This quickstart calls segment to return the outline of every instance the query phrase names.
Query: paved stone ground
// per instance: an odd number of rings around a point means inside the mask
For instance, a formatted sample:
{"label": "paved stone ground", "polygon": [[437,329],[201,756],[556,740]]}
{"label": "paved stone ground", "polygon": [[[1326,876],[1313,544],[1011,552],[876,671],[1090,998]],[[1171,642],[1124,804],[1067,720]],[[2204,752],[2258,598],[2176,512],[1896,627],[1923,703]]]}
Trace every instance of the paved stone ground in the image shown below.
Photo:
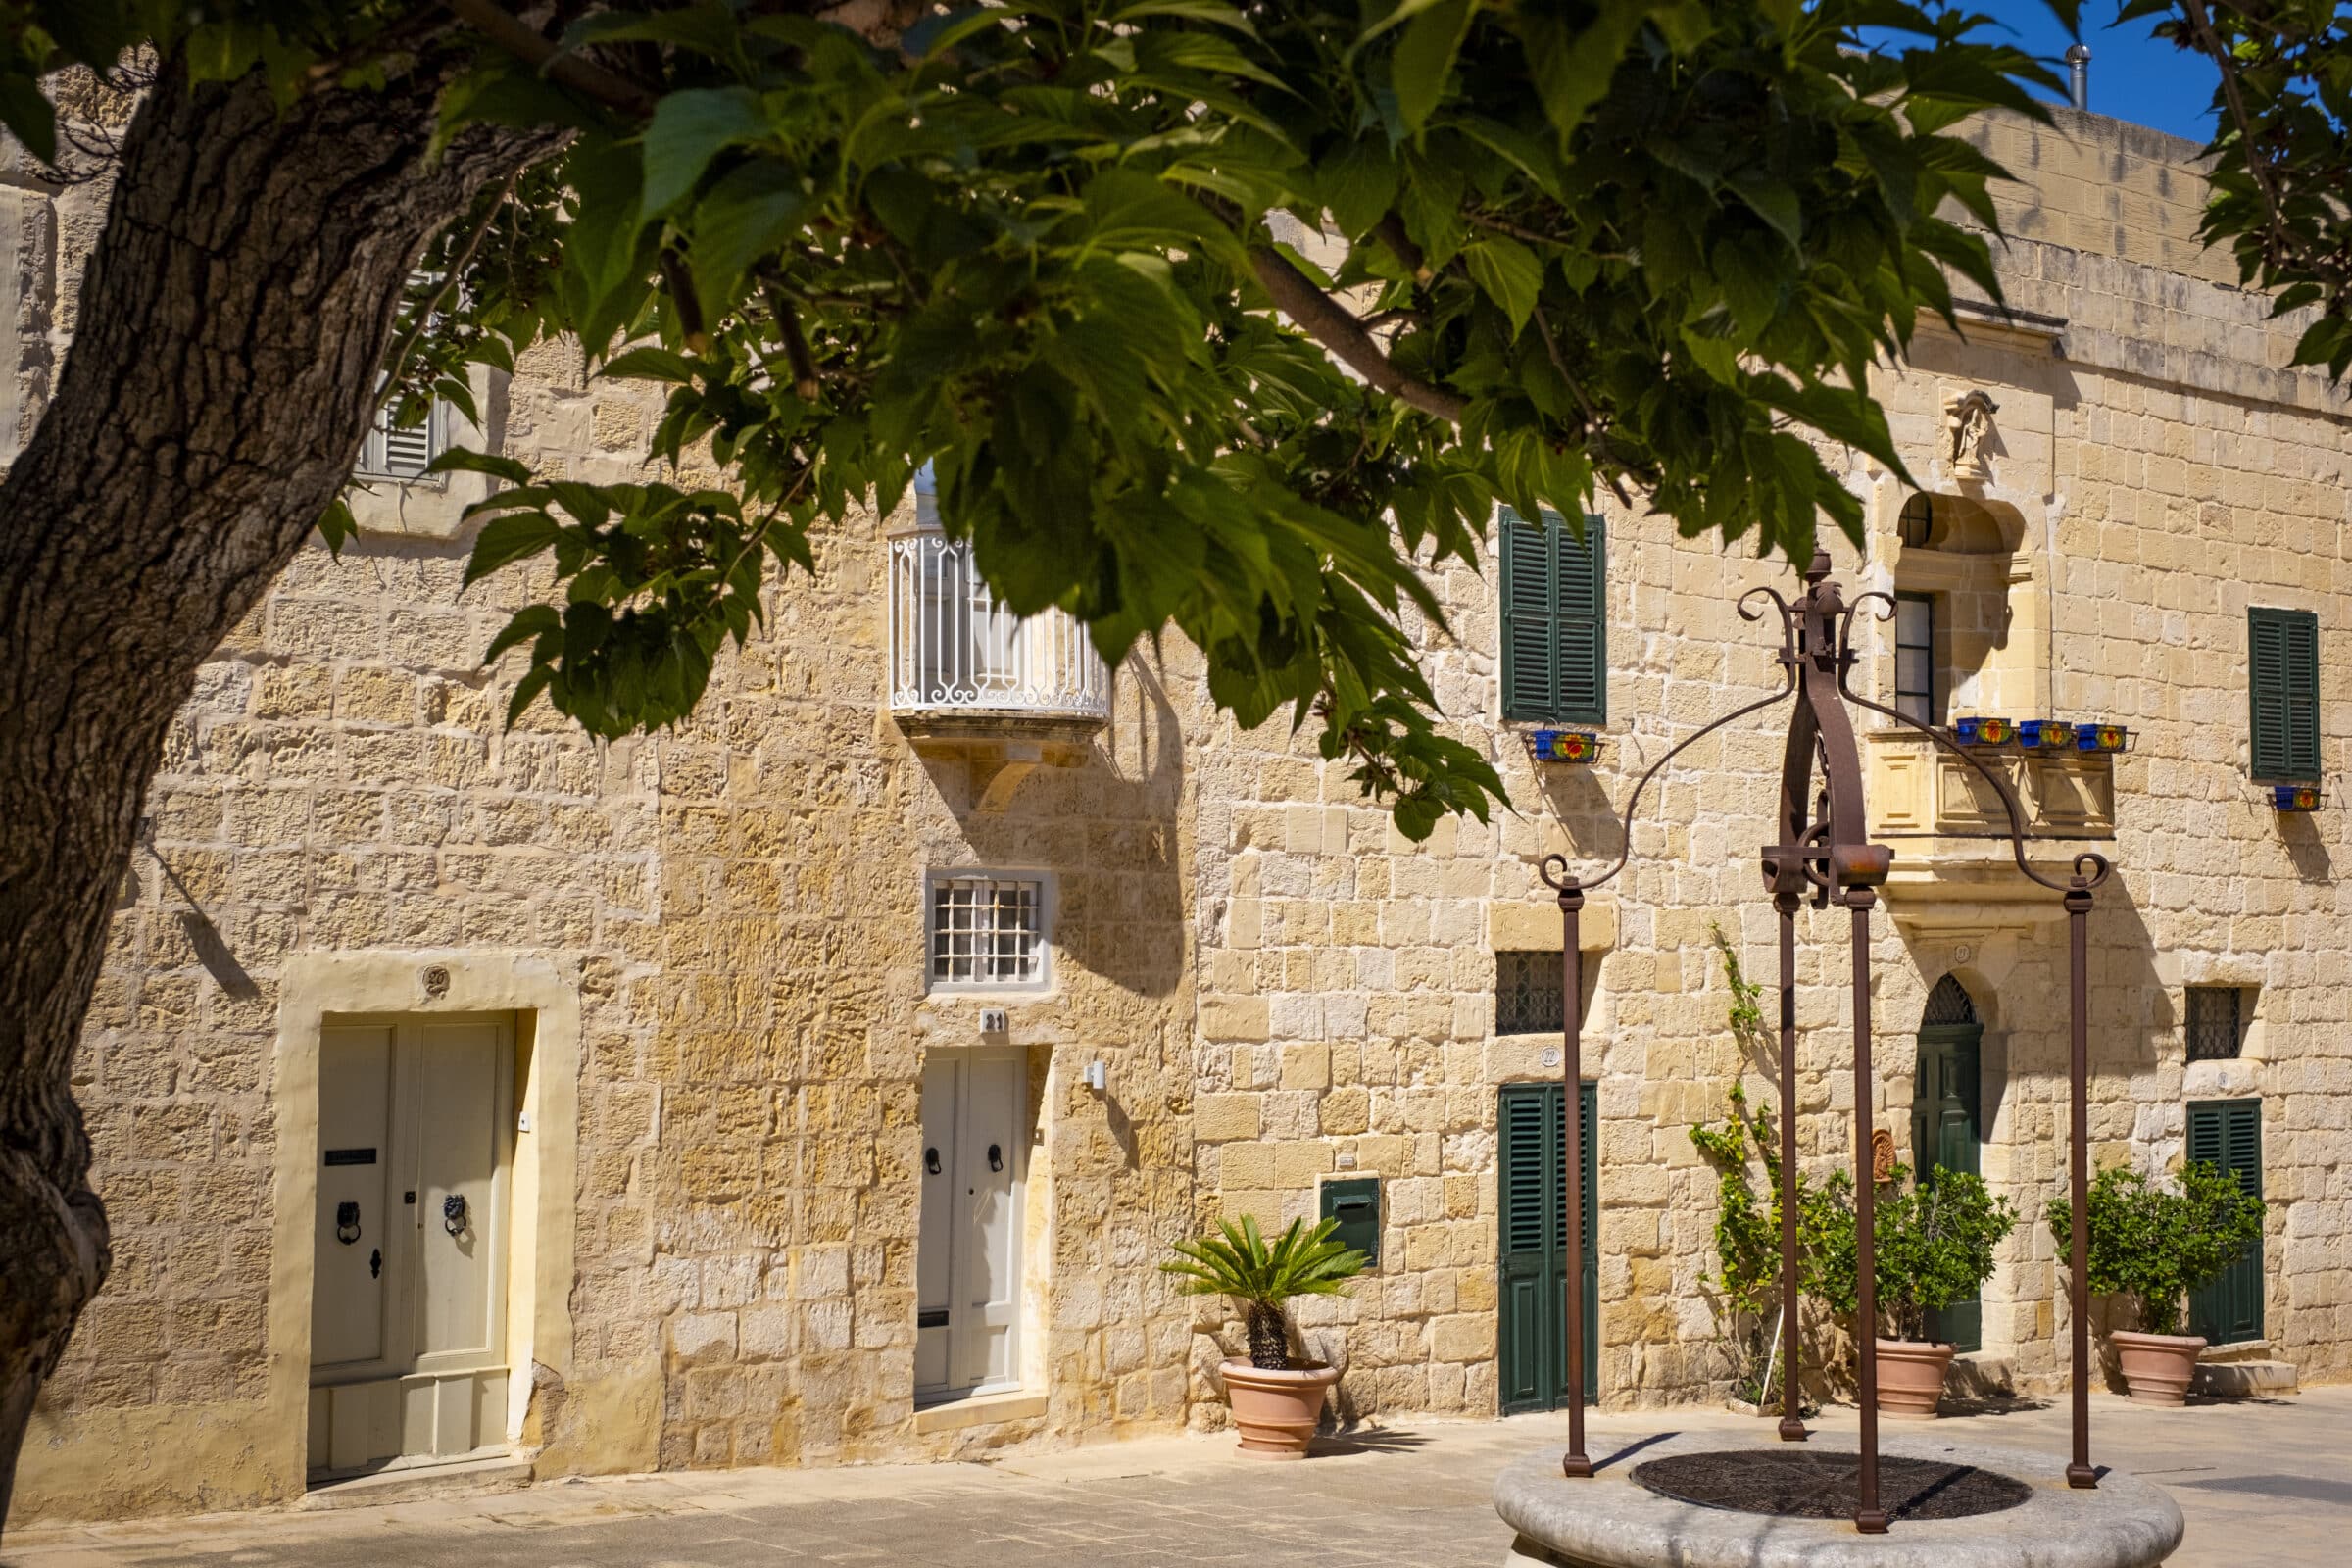
{"label": "paved stone ground", "polygon": [[[1508,1457],[1563,1442],[1565,1418],[1546,1416],[1493,1423],[1424,1422],[1328,1444],[1308,1463],[1275,1464],[1239,1457],[1227,1437],[1154,1440],[985,1463],[811,1471],[755,1470],[604,1479],[452,1500],[21,1532],[0,1552],[5,1568],[176,1564],[205,1568],[763,1568],[793,1564],[882,1562],[974,1568],[1249,1564],[1255,1568],[1495,1568],[1507,1540],[1488,1496],[1494,1475]],[[2156,1411],[2102,1395],[2093,1401],[2094,1459],[2164,1483],[2189,1521],[2179,1568],[2352,1563],[2352,1388],[2328,1388],[2286,1398]],[[1955,1439],[2064,1451],[2066,1407],[2029,1404],[1944,1421]],[[1590,1448],[1596,1460],[1642,1435],[1702,1427],[1762,1439],[1766,1423],[1722,1412],[1680,1410],[1592,1417]],[[1851,1430],[1852,1411],[1837,1410],[1824,1425]]]}

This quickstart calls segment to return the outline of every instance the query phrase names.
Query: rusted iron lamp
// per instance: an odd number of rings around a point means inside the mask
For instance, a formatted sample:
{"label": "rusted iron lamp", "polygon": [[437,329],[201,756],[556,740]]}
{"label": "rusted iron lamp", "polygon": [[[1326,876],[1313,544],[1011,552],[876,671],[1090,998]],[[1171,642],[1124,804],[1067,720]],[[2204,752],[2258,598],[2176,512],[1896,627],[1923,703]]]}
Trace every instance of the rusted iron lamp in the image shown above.
{"label": "rusted iron lamp", "polygon": [[[1760,620],[1768,603],[1781,616],[1783,689],[1721,716],[1670,749],[1643,772],[1626,803],[1617,860],[1591,880],[1577,877],[1562,855],[1546,855],[1539,873],[1555,894],[1563,924],[1564,1079],[1568,1280],[1582,1280],[1584,1265],[1581,1101],[1583,1002],[1580,922],[1587,893],[1614,879],[1629,862],[1632,819],[1649,783],[1676,756],[1705,736],[1747,715],[1794,697],[1785,743],[1777,843],[1762,849],[1762,873],[1780,918],[1781,1238],[1785,1382],[1779,1437],[1794,1443],[1808,1436],[1799,1414],[1795,1114],[1795,912],[1808,895],[1817,908],[1842,904],[1851,918],[1860,1444],[1854,1524],[1866,1534],[1888,1528],[1878,1488],[1874,1164],[1870,916],[1893,862],[1890,849],[1869,842],[1861,771],[1848,702],[1924,735],[1984,776],[2005,808],[2014,861],[2028,879],[2061,894],[2071,929],[2071,1100],[2073,1451],[2066,1475],[2072,1488],[2097,1485],[2088,1455],[2086,921],[2095,890],[2111,873],[2104,857],[2079,854],[2064,883],[2037,871],[2025,857],[2024,815],[2009,782],[1973,756],[1971,747],[2006,744],[2015,734],[2002,719],[1994,733],[1955,737],[1851,691],[1851,629],[1863,605],[1876,601],[1882,622],[1896,613],[1892,595],[1871,590],[1846,603],[1825,552],[1817,551],[1804,574],[1805,592],[1793,605],[1773,587],[1751,588],[1737,601],[1742,619]],[[1593,1474],[1585,1444],[1582,1289],[1565,1292],[1570,1440],[1562,1470],[1571,1478]]]}

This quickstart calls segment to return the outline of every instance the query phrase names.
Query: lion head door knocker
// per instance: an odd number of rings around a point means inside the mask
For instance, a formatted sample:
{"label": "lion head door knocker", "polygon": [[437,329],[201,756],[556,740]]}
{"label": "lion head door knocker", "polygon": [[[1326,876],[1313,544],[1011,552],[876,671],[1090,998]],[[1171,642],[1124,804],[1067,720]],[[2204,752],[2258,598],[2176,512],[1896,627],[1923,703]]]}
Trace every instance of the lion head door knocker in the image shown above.
{"label": "lion head door knocker", "polygon": [[463,1195],[452,1193],[445,1198],[442,1207],[442,1219],[446,1233],[455,1238],[463,1236],[470,1226],[466,1200]]}
{"label": "lion head door knocker", "polygon": [[348,1246],[353,1245],[361,1238],[362,1232],[360,1204],[356,1201],[344,1200],[337,1203],[335,1219],[335,1233],[338,1243]]}

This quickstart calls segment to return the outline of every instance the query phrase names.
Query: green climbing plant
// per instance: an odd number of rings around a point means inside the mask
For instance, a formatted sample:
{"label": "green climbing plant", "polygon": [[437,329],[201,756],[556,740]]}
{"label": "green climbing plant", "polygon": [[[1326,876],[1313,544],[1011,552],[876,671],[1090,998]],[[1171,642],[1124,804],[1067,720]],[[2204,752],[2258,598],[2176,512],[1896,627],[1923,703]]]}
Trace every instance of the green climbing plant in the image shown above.
{"label": "green climbing plant", "polygon": [[[1689,1131],[1692,1143],[1718,1173],[1718,1207],[1714,1233],[1716,1267],[1705,1279],[1716,1295],[1719,1323],[1735,1357],[1735,1396],[1761,1404],[1778,1396],[1779,1382],[1773,1353],[1780,1270],[1781,1174],[1777,1129],[1766,1114],[1749,1108],[1744,1086],[1735,1079],[1729,1090],[1727,1117],[1721,1125],[1698,1123]],[[1731,993],[1726,1023],[1744,1052],[1754,1052],[1770,1044],[1761,1004],[1762,986],[1746,979],[1737,951],[1718,923],[1710,925],[1710,938]],[[1753,1172],[1762,1166],[1764,1193],[1757,1192]]]}

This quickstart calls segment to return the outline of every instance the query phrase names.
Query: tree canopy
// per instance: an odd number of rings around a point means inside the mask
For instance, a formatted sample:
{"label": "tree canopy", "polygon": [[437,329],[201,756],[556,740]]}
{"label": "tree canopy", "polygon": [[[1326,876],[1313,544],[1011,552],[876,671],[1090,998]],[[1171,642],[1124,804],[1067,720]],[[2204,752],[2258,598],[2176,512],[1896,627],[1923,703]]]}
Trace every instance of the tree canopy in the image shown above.
{"label": "tree canopy", "polygon": [[[514,712],[542,697],[600,736],[670,724],[694,708],[725,640],[747,637],[772,573],[810,569],[809,534],[865,503],[894,507],[920,464],[936,464],[943,520],[1013,612],[1068,609],[1111,661],[1172,624],[1207,654],[1211,696],[1248,727],[1287,709],[1413,837],[1502,793],[1487,760],[1446,732],[1406,625],[1442,615],[1420,567],[1474,553],[1495,503],[1577,521],[1601,491],[1655,507],[1683,530],[1802,560],[1821,516],[1858,541],[1862,508],[1821,454],[1841,445],[1903,472],[1867,370],[1904,349],[1922,311],[1950,315],[1953,279],[1994,298],[1992,163],[1952,127],[1988,108],[2044,117],[2028,87],[2055,80],[1984,16],[1889,0],[1596,0],[1551,7],[1480,0],[1034,0],[967,7],[710,0],[424,5],[382,0],[18,0],[8,7],[0,116],[38,154],[54,146],[38,74],[70,61],[103,70],[142,46],[202,80],[265,73],[278,95],[369,90],[458,50],[466,62],[439,102],[443,135],[479,123],[563,128],[563,150],[492,191],[432,240],[384,369],[402,418],[439,394],[470,412],[469,364],[502,368],[552,335],[575,342],[594,374],[665,384],[657,479],[592,485],[489,453],[444,456],[506,484],[485,504],[470,574],[551,554],[564,599],[523,610],[489,652],[525,651]],[[2352,360],[2345,239],[2328,179],[2342,168],[2343,50],[2322,0],[2264,10],[2130,0],[2222,67],[2226,147],[2253,155],[2218,176],[2209,226],[2287,307],[2325,301],[2305,353],[2340,373]],[[321,524],[338,544],[352,524],[340,503]]]}
{"label": "tree canopy", "polygon": [[[1501,794],[1490,764],[1444,730],[1405,623],[1441,612],[1417,564],[1471,559],[1496,502],[1578,520],[1598,491],[1640,495],[1682,528],[1802,559],[1821,515],[1858,539],[1861,508],[1819,453],[1836,442],[1902,467],[1866,379],[1873,359],[1901,352],[1922,310],[1949,313],[1951,275],[1991,295],[1992,163],[1950,127],[1987,107],[2039,114],[2026,87],[2047,74],[1978,16],[1875,0],[1710,0],[1561,6],[1058,0],[956,9],[911,5],[883,29],[760,0],[545,7],[525,20],[484,0],[426,6],[268,0],[193,7],[81,1],[21,7],[2,108],[37,153],[47,125],[31,74],[66,57],[99,68],[144,42],[202,78],[267,72],[281,94],[368,88],[436,50],[472,56],[440,108],[446,133],[475,122],[564,126],[564,150],[493,191],[433,240],[385,368],[410,417],[433,392],[468,407],[467,365],[503,367],[550,335],[575,339],[595,374],[667,384],[656,452],[673,466],[641,484],[585,484],[487,453],[443,458],[498,475],[470,570],[552,553],[564,600],[522,611],[497,644],[527,653],[516,708],[543,697],[599,735],[665,725],[692,710],[724,640],[747,636],[771,573],[810,567],[809,534],[867,501],[893,507],[921,463],[936,465],[943,520],[1012,611],[1067,608],[1110,660],[1172,624],[1207,654],[1212,697],[1249,727],[1287,708],[1413,836]],[[1322,266],[1282,234],[1331,235]],[[1856,48],[1866,24],[1902,45]]]}

